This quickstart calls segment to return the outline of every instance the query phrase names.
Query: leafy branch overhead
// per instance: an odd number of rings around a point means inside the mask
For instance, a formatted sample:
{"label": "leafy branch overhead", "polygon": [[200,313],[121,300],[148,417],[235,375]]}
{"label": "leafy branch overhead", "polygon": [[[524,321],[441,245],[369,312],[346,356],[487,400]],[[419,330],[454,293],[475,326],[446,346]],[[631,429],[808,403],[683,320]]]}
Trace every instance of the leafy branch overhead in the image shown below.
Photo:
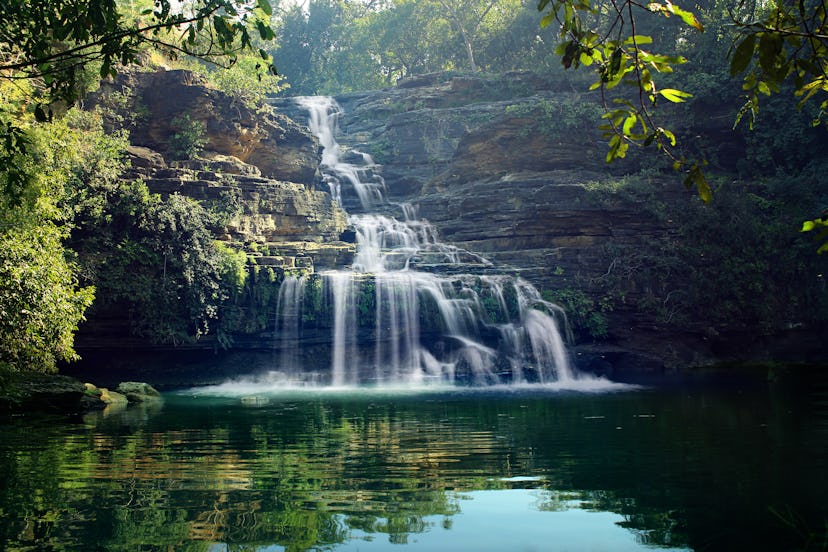
{"label": "leafy branch overhead", "polygon": [[739,32],[731,53],[730,72],[732,76],[744,74],[743,85],[747,100],[738,115],[737,123],[744,115],[749,115],[751,128],[759,105],[759,95],[769,96],[781,91],[783,83],[789,79],[793,84],[795,97],[800,98],[800,108],[811,99],[820,98],[819,112],[812,122],[815,127],[828,122],[828,27],[826,16],[826,3],[803,0],[791,3],[774,2],[767,11],[757,18],[751,14],[741,15],[731,12],[731,18]]}
{"label": "leafy branch overhead", "polygon": [[[672,131],[659,125],[654,117],[653,109],[663,100],[674,103],[684,102],[692,94],[675,88],[661,87],[657,81],[659,74],[673,73],[673,67],[688,62],[683,56],[662,54],[652,51],[653,37],[639,33],[636,17],[645,12],[665,17],[675,16],[691,27],[701,32],[704,28],[695,15],[666,0],[662,3],[653,2],[645,6],[633,0],[610,0],[606,3],[583,0],[539,0],[538,9],[546,12],[541,21],[543,28],[557,22],[561,40],[555,51],[566,68],[583,66],[594,67],[598,77],[589,90],[600,90],[604,111],[603,136],[609,140],[608,161],[626,157],[630,145],[653,146],[670,158],[675,169],[686,171],[685,185],[691,187],[695,185],[701,198],[706,202],[710,200],[711,190],[702,170],[702,163],[689,161],[673,151],[677,144],[676,136]],[[634,92],[631,98],[614,92],[619,85],[632,85]]]}
{"label": "leafy branch overhead", "polygon": [[[0,79],[37,81],[45,93],[47,102],[58,100],[70,102],[83,93],[83,71],[94,63],[100,64],[99,75],[103,77],[116,74],[118,64],[125,65],[138,63],[141,49],[154,46],[172,56],[187,55],[220,64],[231,65],[240,51],[253,48],[253,31],[264,41],[272,40],[275,36],[269,24],[272,9],[268,0],[198,0],[182,3],[171,0],[156,0],[138,13],[127,15],[116,0],[4,0],[0,5]],[[266,71],[275,72],[267,52],[259,49]]]}
{"label": "leafy branch overhead", "polygon": [[[678,18],[687,29],[705,30],[697,15],[667,0],[642,3],[632,0],[539,0],[538,8],[543,14],[541,26],[559,25],[560,42],[556,52],[565,68],[584,66],[594,67],[598,78],[590,89],[600,91],[605,111],[601,128],[609,142],[607,161],[625,157],[630,145],[653,146],[670,158],[675,169],[685,172],[685,186],[696,188],[702,200],[709,201],[711,193],[703,168],[704,162],[690,161],[676,152],[677,142],[674,132],[657,124],[653,112],[661,100],[680,104],[691,96],[687,91],[660,86],[659,77],[673,72],[674,68],[688,61],[682,55],[668,55],[652,50],[653,37],[640,31],[643,16]],[[812,98],[821,97],[820,111],[813,124],[825,123],[828,107],[828,33],[825,3],[803,0],[794,3],[772,2],[760,6],[742,1],[728,9],[731,27],[735,32],[734,46],[730,52],[730,71],[733,76],[743,74],[743,89],[746,93],[746,103],[734,116],[737,125],[745,114],[750,116],[751,128],[759,106],[759,97],[782,91],[783,84],[790,79],[801,106]],[[633,90],[630,94],[618,92],[624,89]]]}

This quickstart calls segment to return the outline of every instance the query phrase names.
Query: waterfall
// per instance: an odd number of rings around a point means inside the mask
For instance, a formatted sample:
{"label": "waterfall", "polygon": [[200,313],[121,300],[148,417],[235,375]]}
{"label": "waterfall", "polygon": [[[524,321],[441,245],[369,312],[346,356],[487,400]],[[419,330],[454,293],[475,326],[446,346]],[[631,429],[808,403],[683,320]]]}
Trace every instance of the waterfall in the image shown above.
{"label": "waterfall", "polygon": [[303,318],[327,317],[330,333],[330,377],[325,380],[333,386],[372,384],[379,385],[462,384],[479,385],[568,382],[579,378],[569,362],[559,324],[566,321],[560,308],[542,299],[538,290],[520,278],[492,274],[492,263],[477,254],[440,242],[436,229],[425,220],[418,219],[416,205],[391,203],[385,197],[385,183],[379,175],[380,168],[366,153],[344,152],[335,139],[341,110],[331,97],[301,97],[296,102],[309,113],[309,126],[324,148],[320,170],[333,198],[352,213],[348,219],[356,234],[356,255],[350,270],[334,270],[307,277],[321,282],[325,308],[304,299],[305,278],[286,277],[279,292],[278,330],[282,347],[282,371],[296,371],[299,359],[291,340],[299,340]]}
{"label": "waterfall", "polygon": [[297,373],[301,367],[298,345],[301,335],[301,308],[306,277],[286,276],[280,286],[277,301],[277,308],[275,324],[275,331],[280,348],[280,365],[283,371],[290,373]]}

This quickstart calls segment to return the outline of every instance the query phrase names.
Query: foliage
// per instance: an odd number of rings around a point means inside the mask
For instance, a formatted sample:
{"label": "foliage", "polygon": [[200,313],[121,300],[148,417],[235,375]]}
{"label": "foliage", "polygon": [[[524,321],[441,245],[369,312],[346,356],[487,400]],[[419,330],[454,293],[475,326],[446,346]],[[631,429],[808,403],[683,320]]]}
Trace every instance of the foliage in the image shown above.
{"label": "foliage", "polygon": [[[79,285],[79,269],[71,252],[63,246],[72,212],[62,208],[62,202],[80,177],[88,171],[100,170],[99,178],[105,179],[109,173],[103,169],[104,161],[115,149],[81,137],[81,133],[64,124],[34,125],[17,129],[18,136],[26,143],[25,150],[16,150],[7,142],[0,150],[15,164],[0,173],[4,193],[0,195],[0,337],[0,363],[7,369],[18,370],[53,371],[57,362],[76,358],[73,346],[74,333],[93,297],[94,287]],[[17,180],[14,185],[9,185],[10,179]],[[16,176],[10,176],[10,171],[16,171]]]}
{"label": "foliage", "polygon": [[[650,51],[650,45],[659,42],[644,30],[653,17],[672,17],[681,21],[687,29],[706,30],[697,15],[669,1],[642,4],[629,0],[611,0],[607,3],[584,0],[541,0],[537,8],[544,13],[541,25],[559,24],[560,41],[556,51],[564,67],[593,66],[598,78],[591,88],[600,90],[607,122],[601,127],[609,141],[608,161],[625,157],[630,145],[654,146],[672,160],[674,168],[685,172],[685,186],[696,187],[703,202],[710,201],[711,191],[702,161],[691,161],[673,150],[677,145],[676,134],[656,122],[653,110],[660,100],[682,104],[692,93],[669,86],[674,66],[686,63],[687,59],[680,53],[697,40],[680,29],[670,34],[660,33],[662,52]],[[793,94],[800,98],[800,108],[813,97],[824,97],[828,89],[828,39],[826,35],[826,8],[818,2],[783,3],[775,2],[764,4],[741,2],[737,4],[713,1],[700,3],[695,7],[707,17],[715,38],[733,45],[728,54],[730,75],[744,74],[743,88],[747,93],[747,103],[735,114],[736,125],[746,115],[750,116],[751,128],[759,106],[759,96],[781,92],[786,81],[793,82]],[[813,118],[814,126],[824,121],[828,100],[824,100]],[[700,67],[710,63],[703,59],[708,52],[696,50]],[[620,84],[630,85],[631,94],[618,92]],[[712,58],[723,57],[719,51]]]}
{"label": "foliage", "polygon": [[544,290],[542,295],[545,300],[559,305],[566,311],[568,319],[575,331],[584,331],[594,339],[601,339],[606,337],[608,333],[608,321],[606,313],[613,309],[611,300],[605,298],[597,302],[583,291],[572,288],[564,288],[553,290]]}
{"label": "foliage", "polygon": [[[70,102],[82,94],[82,74],[91,65],[98,62],[100,76],[115,75],[119,64],[126,65],[137,63],[141,49],[145,47],[160,48],[173,55],[184,54],[215,62],[226,59],[232,61],[238,52],[252,47],[251,25],[255,27],[262,39],[273,38],[272,30],[258,15],[270,15],[272,10],[268,0],[198,0],[183,6],[169,0],[158,0],[138,14],[130,14],[115,0],[7,0],[0,5],[0,79],[36,81],[47,104],[57,100]],[[41,109],[40,119],[48,115]]]}
{"label": "foliage", "polygon": [[[77,254],[77,263],[60,264],[55,270],[62,271],[68,282],[81,280],[86,286],[96,286],[98,299],[92,309],[123,308],[129,312],[133,331],[157,342],[177,343],[194,340],[208,331],[222,300],[243,285],[238,255],[215,245],[211,230],[229,215],[224,207],[213,213],[194,201],[176,195],[165,199],[151,195],[143,182],[122,181],[121,175],[126,165],[122,155],[128,141],[122,134],[107,135],[103,132],[100,114],[72,109],[60,121],[34,126],[28,134],[32,170],[30,175],[32,204],[38,207],[39,217],[31,217],[30,223],[41,231],[57,227],[49,220],[61,220],[60,237],[70,236],[68,244]],[[41,243],[54,247],[55,242],[30,239],[32,246]],[[14,212],[21,220],[26,212],[25,203]],[[55,256],[43,254],[43,262]],[[67,250],[62,256],[72,256]]]}
{"label": "foliage", "polygon": [[233,296],[236,296],[242,292],[248,277],[247,264],[247,255],[242,251],[236,250],[222,242],[215,241],[215,245],[219,254],[220,278],[222,284],[232,292]]}
{"label": "foliage", "polygon": [[801,231],[806,232],[817,231],[816,239],[820,240],[823,242],[818,249],[818,253],[823,253],[828,251],[828,217],[824,216],[813,220],[805,221],[803,224]]}
{"label": "foliage", "polygon": [[203,149],[207,142],[206,137],[206,126],[204,122],[193,118],[190,114],[186,113],[174,118],[171,122],[171,126],[175,131],[169,138],[170,153],[177,159],[194,159]]}
{"label": "foliage", "polygon": [[316,275],[312,275],[309,279],[306,285],[303,297],[303,305],[301,310],[303,323],[310,323],[315,322],[320,323],[326,320],[329,315],[328,306],[324,300],[324,289],[322,276]]}
{"label": "foliage", "polygon": [[376,285],[375,280],[372,276],[371,278],[366,278],[360,281],[356,301],[359,325],[367,327],[373,327],[375,323],[376,313]]}
{"label": "foliage", "polygon": [[[700,31],[705,30],[696,15],[667,0],[663,3],[651,2],[646,7],[632,0],[610,0],[607,5],[587,0],[539,0],[538,10],[546,12],[540,23],[545,27],[557,22],[561,40],[555,51],[565,68],[594,65],[597,79],[589,88],[600,91],[606,121],[600,128],[609,145],[606,161],[625,158],[630,145],[654,146],[672,160],[675,169],[686,171],[685,186],[697,188],[700,197],[705,201],[710,200],[710,188],[700,162],[690,162],[672,150],[678,143],[674,132],[661,126],[655,119],[652,110],[661,101],[681,103],[691,96],[689,92],[661,85],[657,78],[661,75],[673,72],[673,67],[688,62],[684,56],[659,53],[644,47],[654,43],[653,36],[640,33],[636,25],[636,17],[645,14],[667,17],[675,16],[687,25]],[[611,97],[617,90],[633,89],[629,97],[623,93]]]}
{"label": "foliage", "polygon": [[796,3],[773,2],[766,5],[758,14],[743,10],[730,13],[738,32],[730,60],[730,75],[744,74],[743,88],[747,93],[747,101],[737,116],[737,124],[744,114],[749,114],[751,126],[759,105],[760,95],[769,96],[782,90],[782,84],[789,80],[793,82],[795,95],[800,99],[800,107],[813,98],[824,98],[819,105],[819,112],[812,121],[815,126],[828,122],[828,15],[825,4],[813,1],[804,1]]}
{"label": "foliage", "polygon": [[206,74],[209,83],[216,88],[247,107],[254,110],[260,109],[265,103],[266,97],[277,93],[289,87],[283,83],[284,77],[274,73],[261,73],[262,59],[248,54],[238,56],[237,60],[230,67],[217,70],[208,70]]}
{"label": "foliage", "polygon": [[532,122],[521,130],[523,137],[542,135],[547,136],[558,136],[563,133],[578,130],[583,130],[591,121],[600,119],[601,111],[594,103],[585,102],[580,99],[569,96],[564,96],[559,100],[551,100],[547,98],[532,101],[528,103],[511,105],[506,108],[506,113],[517,116],[530,118]]}
{"label": "foliage", "polygon": [[782,175],[759,182],[732,182],[727,185],[717,182],[716,201],[706,206],[697,201],[691,203],[670,201],[655,203],[648,198],[668,184],[663,179],[644,174],[594,185],[592,201],[602,205],[626,206],[647,218],[655,218],[669,230],[652,236],[643,246],[610,241],[605,244],[607,272],[592,283],[605,293],[622,293],[627,307],[652,315],[663,324],[686,328],[693,323],[705,324],[704,332],[751,328],[755,331],[768,331],[804,323],[821,323],[825,318],[826,309],[823,274],[826,268],[824,259],[811,254],[811,245],[798,234],[799,227],[790,222],[804,215],[813,203],[824,200],[826,189],[820,180],[825,162],[815,161],[798,175]]}
{"label": "foliage", "polygon": [[394,84],[402,78],[439,71],[505,71],[515,69],[556,69],[551,62],[551,33],[537,28],[535,0],[512,0],[496,2],[489,0],[395,0],[379,3],[367,3],[356,1],[311,0],[306,7],[292,5],[279,13],[275,21],[277,40],[273,56],[278,62],[280,73],[286,77],[293,93],[304,94],[331,93],[378,88]]}
{"label": "foliage", "polygon": [[208,333],[217,317],[220,305],[232,292],[237,290],[243,277],[239,275],[236,256],[217,247],[209,228],[211,223],[208,211],[196,201],[176,194],[164,199],[157,195],[151,195],[142,182],[125,182],[108,193],[108,208],[97,217],[91,217],[80,222],[72,245],[79,251],[87,273],[94,279],[100,298],[96,308],[119,305],[128,311],[133,333],[157,343],[180,344],[194,341]]}
{"label": "foliage", "polygon": [[452,27],[457,31],[464,45],[468,59],[468,69],[477,73],[478,67],[475,58],[475,46],[488,15],[501,3],[494,0],[438,0],[441,7],[441,15],[450,22]]}
{"label": "foliage", "polygon": [[76,264],[68,261],[62,243],[63,232],[51,222],[44,221],[37,224],[16,225],[0,232],[0,327],[0,364],[13,370],[55,371],[56,362],[77,359],[73,346],[74,333],[87,307],[91,304],[94,291],[93,287],[78,287]]}

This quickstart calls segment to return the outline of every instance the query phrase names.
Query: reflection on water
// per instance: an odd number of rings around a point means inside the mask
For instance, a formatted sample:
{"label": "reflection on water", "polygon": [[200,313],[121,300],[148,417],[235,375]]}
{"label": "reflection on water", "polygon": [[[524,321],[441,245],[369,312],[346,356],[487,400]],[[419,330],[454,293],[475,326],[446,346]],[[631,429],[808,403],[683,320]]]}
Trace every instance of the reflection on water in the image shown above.
{"label": "reflection on water", "polygon": [[789,549],[806,547],[808,533],[823,533],[828,515],[824,502],[828,485],[828,409],[817,387],[795,395],[764,388],[751,391],[719,390],[673,391],[633,390],[608,394],[554,393],[546,391],[400,394],[347,394],[281,393],[243,402],[241,398],[182,394],[166,395],[163,406],[94,415],[77,422],[13,420],[0,426],[0,550],[389,550],[640,550],[655,547],[707,550]]}

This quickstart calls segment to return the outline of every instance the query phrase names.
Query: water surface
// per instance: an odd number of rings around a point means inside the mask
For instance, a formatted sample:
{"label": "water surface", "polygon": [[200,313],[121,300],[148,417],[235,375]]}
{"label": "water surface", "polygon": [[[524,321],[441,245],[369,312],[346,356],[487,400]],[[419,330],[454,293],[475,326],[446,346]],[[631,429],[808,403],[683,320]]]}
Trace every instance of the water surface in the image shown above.
{"label": "water surface", "polygon": [[96,414],[77,421],[14,419],[0,425],[0,549],[7,550],[494,550],[763,550],[822,549],[828,510],[828,394],[823,384],[791,391],[782,386],[749,388],[635,389],[598,393],[522,389],[507,391],[336,392],[296,391],[240,397],[191,392],[167,393],[163,405]]}

